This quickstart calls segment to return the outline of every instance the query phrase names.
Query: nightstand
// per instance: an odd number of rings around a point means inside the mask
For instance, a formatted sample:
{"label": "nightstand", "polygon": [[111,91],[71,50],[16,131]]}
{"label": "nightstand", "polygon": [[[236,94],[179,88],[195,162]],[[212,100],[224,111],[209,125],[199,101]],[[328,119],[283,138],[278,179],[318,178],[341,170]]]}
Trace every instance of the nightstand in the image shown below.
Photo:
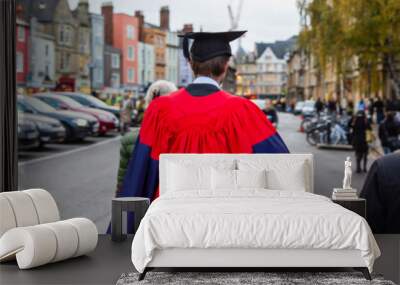
{"label": "nightstand", "polygon": [[122,212],[125,211],[134,213],[134,233],[138,228],[141,220],[144,216],[150,204],[150,199],[141,197],[123,197],[119,198],[112,198],[112,207],[111,230],[111,237],[112,241],[123,241],[128,237],[122,233]]}
{"label": "nightstand", "polygon": [[361,217],[366,218],[366,200],[362,198],[355,198],[357,199],[348,200],[332,199],[333,202],[338,204],[347,209],[356,213],[361,216]]}

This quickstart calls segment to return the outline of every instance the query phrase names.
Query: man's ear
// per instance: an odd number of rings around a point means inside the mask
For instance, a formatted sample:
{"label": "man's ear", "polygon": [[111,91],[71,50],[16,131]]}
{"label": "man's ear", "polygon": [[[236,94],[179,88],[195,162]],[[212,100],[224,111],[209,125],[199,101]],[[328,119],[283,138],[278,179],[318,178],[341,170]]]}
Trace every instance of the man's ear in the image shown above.
{"label": "man's ear", "polygon": [[228,70],[229,66],[229,61],[227,61],[225,65],[224,72],[226,74]]}

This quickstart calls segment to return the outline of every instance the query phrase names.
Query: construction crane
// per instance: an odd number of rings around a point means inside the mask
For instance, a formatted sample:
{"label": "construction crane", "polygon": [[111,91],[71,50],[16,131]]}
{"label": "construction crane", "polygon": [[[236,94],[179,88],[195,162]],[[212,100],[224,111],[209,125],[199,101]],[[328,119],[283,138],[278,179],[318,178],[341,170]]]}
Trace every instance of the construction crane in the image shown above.
{"label": "construction crane", "polygon": [[236,30],[238,27],[240,18],[243,5],[243,0],[239,0],[238,9],[235,16],[232,7],[232,0],[231,2],[228,6],[228,10],[231,24],[230,29],[231,30]]}
{"label": "construction crane", "polygon": [[[236,30],[238,28],[241,14],[242,9],[243,5],[243,0],[239,0],[238,6],[237,6],[238,8],[235,15],[232,6],[232,0],[228,6],[228,10],[230,21],[230,31]],[[241,47],[241,38],[239,38],[238,42],[238,46]]]}

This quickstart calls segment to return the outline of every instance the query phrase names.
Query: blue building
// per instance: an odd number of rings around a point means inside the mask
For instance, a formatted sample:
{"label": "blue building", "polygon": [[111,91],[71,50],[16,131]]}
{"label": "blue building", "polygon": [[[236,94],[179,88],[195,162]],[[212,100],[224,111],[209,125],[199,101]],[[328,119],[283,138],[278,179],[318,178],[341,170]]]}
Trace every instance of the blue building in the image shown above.
{"label": "blue building", "polygon": [[91,85],[93,90],[99,90],[103,89],[104,85],[104,19],[102,15],[94,14],[90,14],[91,24],[91,31],[92,29],[91,38]]}

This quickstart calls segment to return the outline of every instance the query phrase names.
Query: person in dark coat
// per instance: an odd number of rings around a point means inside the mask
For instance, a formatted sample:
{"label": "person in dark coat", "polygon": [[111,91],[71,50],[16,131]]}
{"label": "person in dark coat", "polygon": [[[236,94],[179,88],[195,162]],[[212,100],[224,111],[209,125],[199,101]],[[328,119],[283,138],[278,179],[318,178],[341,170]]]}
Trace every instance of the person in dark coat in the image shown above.
{"label": "person in dark coat", "polygon": [[387,112],[386,117],[383,121],[379,126],[379,129],[378,134],[385,154],[387,154],[396,150],[400,148],[400,142],[398,138],[398,137],[400,133],[400,128],[399,124],[395,121],[395,113],[391,111]]}
{"label": "person in dark coat", "polygon": [[375,110],[376,114],[376,121],[378,125],[383,121],[384,117],[384,110],[385,106],[383,100],[379,97],[378,97],[373,104],[373,109]]}
{"label": "person in dark coat", "polygon": [[318,97],[316,102],[315,103],[315,109],[317,113],[318,118],[319,117],[321,112],[322,112],[324,108],[324,104],[321,99],[321,98]]}
{"label": "person in dark coat", "polygon": [[272,102],[270,99],[266,99],[265,102],[265,107],[263,110],[264,113],[275,128],[277,128],[278,122],[278,116],[277,112],[274,107],[273,108]]}
{"label": "person in dark coat", "polygon": [[400,153],[394,153],[382,157],[376,160],[372,165],[369,171],[361,192],[360,197],[367,199],[367,220],[374,234],[400,234],[400,177],[399,173],[400,165]]}
{"label": "person in dark coat", "polygon": [[[356,172],[359,173],[362,171],[367,172],[368,145],[366,137],[366,132],[371,129],[370,125],[366,117],[365,112],[360,110],[356,114],[356,115],[353,119],[351,127],[352,127],[352,144],[354,148],[355,152],[356,160],[357,164],[357,168]],[[363,162],[363,167],[361,170],[361,162]]]}

